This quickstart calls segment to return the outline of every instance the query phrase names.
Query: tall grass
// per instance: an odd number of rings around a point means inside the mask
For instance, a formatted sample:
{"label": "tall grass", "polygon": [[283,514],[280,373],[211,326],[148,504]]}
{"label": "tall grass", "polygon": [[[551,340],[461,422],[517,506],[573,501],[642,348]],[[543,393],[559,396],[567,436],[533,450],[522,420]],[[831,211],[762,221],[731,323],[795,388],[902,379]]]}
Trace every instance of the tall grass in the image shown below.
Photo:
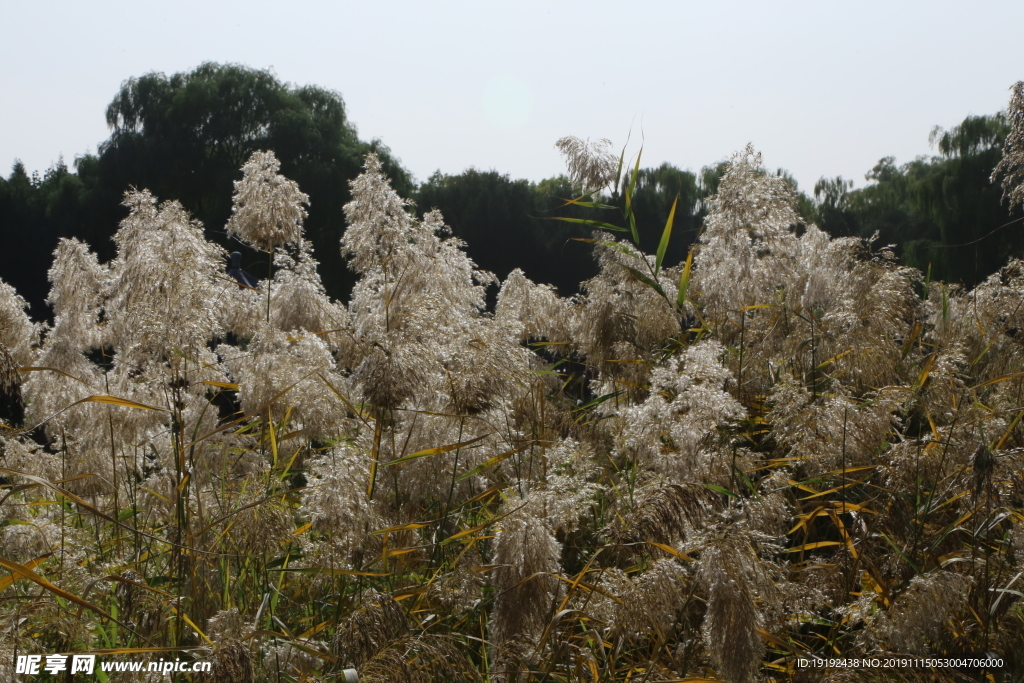
{"label": "tall grass", "polygon": [[[436,212],[416,221],[371,154],[354,186],[342,248],[360,279],[347,306],[326,298],[301,229],[303,196],[265,155],[254,161],[236,192],[235,232],[267,252],[275,266],[257,289],[228,278],[223,254],[177,204],[130,192],[114,261],[101,265],[81,242],[62,241],[51,272],[54,325],[33,325],[15,291],[0,284],[0,475],[0,677],[14,681],[13,659],[21,653],[98,652],[104,657],[213,659],[217,682],[340,680],[407,681],[940,680],[1023,680],[1024,436],[1024,265],[1016,260],[971,292],[928,281],[867,240],[833,239],[799,220],[787,184],[766,174],[749,147],[733,157],[697,246],[683,265],[664,267],[673,217],[654,256],[600,231],[592,237],[601,272],[570,300],[514,271],[503,283],[476,268]],[[799,659],[898,655],[1001,657],[1003,668],[923,667],[893,670],[800,668]],[[583,144],[563,145],[590,192],[611,183],[608,152]],[[497,306],[488,311],[485,288],[498,285]],[[628,175],[624,232],[631,224]]]}

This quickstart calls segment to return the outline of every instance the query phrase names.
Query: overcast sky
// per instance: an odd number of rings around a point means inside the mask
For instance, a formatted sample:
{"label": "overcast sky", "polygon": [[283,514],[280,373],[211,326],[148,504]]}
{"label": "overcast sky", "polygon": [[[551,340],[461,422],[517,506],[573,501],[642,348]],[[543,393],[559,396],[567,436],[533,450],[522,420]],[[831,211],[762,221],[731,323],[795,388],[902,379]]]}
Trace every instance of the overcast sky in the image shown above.
{"label": "overcast sky", "polygon": [[4,2],[0,14],[0,171],[6,176],[15,158],[42,172],[62,154],[67,161],[98,146],[108,135],[103,112],[124,79],[154,71],[170,73],[192,69],[204,61],[233,62],[272,70],[280,79],[297,85],[314,84],[341,92],[362,139],[380,137],[421,181],[437,169],[452,174],[473,166],[536,180],[564,171],[553,141],[564,135],[611,139],[618,150],[632,130],[631,150],[644,141],[644,166],[666,161],[690,170],[724,159],[750,141],[763,153],[766,166],[788,168],[808,193],[818,177],[842,175],[864,185],[863,175],[883,156],[892,155],[901,163],[931,153],[927,140],[932,126],[952,127],[969,114],[990,114],[1005,108],[1010,85],[1024,77],[1024,3],[766,2],[483,2],[173,2],[36,2]]}

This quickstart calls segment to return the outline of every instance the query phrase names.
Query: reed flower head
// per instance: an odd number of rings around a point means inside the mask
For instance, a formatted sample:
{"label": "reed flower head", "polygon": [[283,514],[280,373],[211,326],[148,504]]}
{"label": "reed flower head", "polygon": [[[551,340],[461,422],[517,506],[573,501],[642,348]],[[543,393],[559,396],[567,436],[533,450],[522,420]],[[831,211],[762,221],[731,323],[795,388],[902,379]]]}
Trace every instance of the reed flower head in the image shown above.
{"label": "reed flower head", "polygon": [[38,341],[39,327],[32,323],[26,312],[29,304],[9,285],[0,279],[0,344],[5,347],[13,360],[21,365],[29,365],[32,346]]}
{"label": "reed flower head", "polygon": [[224,249],[204,239],[202,225],[192,219],[178,201],[168,201],[157,206],[156,199],[148,191],[133,191],[126,194],[124,203],[131,211],[113,238],[118,247],[118,255],[110,266],[111,283],[105,307],[111,321],[110,344],[126,357],[132,354],[157,355],[169,348],[194,354],[219,332],[217,295],[219,274],[224,270]]}
{"label": "reed flower head", "polygon": [[644,466],[674,477],[690,477],[696,472],[707,470],[707,465],[701,462],[702,449],[720,426],[742,417],[745,410],[727,391],[733,375],[722,363],[724,350],[717,342],[708,340],[691,346],[664,365],[653,370],[651,376],[652,391],[643,403],[625,409],[624,445],[637,456]]}
{"label": "reed flower head", "polygon": [[766,607],[770,608],[775,597],[772,583],[755,551],[751,535],[738,524],[728,524],[723,527],[710,529],[703,545],[699,562],[698,577],[707,594],[707,612],[703,625],[704,644],[711,656],[712,665],[727,680],[737,683],[751,683],[756,680],[764,648],[757,630],[764,625]]}
{"label": "reed flower head", "polygon": [[[533,651],[555,606],[554,602],[560,590],[555,574],[559,571],[561,546],[535,506],[512,501],[508,504],[511,509],[495,539],[492,580],[497,593],[491,618],[491,630],[498,654],[506,644],[521,643],[528,649],[515,653],[528,659],[536,655]],[[512,662],[503,657],[505,667],[513,666]]]}
{"label": "reed flower head", "polygon": [[1011,210],[1015,205],[1024,205],[1024,81],[1018,81],[1011,89],[1012,94],[1007,109],[1007,117],[1011,126],[1011,130],[1004,144],[1002,158],[990,176],[993,183],[1000,174],[1005,174],[1002,181],[1003,201],[1009,200]]}
{"label": "reed flower head", "polygon": [[710,200],[711,207],[701,238],[701,247],[694,260],[694,278],[703,302],[710,312],[739,309],[744,306],[762,304],[773,301],[776,288],[785,284],[790,266],[794,263],[797,238],[791,229],[799,222],[792,190],[783,178],[769,175],[763,169],[761,156],[750,144],[734,155],[719,185],[717,194]]}
{"label": "reed flower head", "polygon": [[302,235],[302,225],[307,213],[303,205],[308,205],[309,196],[299,190],[298,184],[279,174],[280,164],[273,152],[256,151],[242,168],[243,179],[235,182],[232,214],[226,226],[229,237],[236,237],[245,243],[268,252],[278,245],[298,243]]}
{"label": "reed flower head", "polygon": [[879,614],[872,623],[872,631],[887,644],[891,651],[922,655],[942,651],[937,645],[942,641],[947,631],[946,623],[968,609],[968,601],[971,585],[971,579],[955,572],[934,570],[926,574],[915,576],[905,590],[896,597],[889,609]]}
{"label": "reed flower head", "polygon": [[619,161],[611,151],[612,142],[606,138],[592,142],[583,140],[574,136],[565,136],[554,144],[564,157],[571,181],[582,189],[582,194],[588,195],[603,189],[615,181]]}

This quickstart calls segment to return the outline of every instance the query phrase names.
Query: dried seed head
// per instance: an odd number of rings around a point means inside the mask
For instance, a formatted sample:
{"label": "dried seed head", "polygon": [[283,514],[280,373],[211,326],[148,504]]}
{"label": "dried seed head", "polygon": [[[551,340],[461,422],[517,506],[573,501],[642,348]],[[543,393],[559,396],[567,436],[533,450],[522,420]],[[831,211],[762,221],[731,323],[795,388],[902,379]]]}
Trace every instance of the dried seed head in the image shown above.
{"label": "dried seed head", "polygon": [[[646,360],[672,336],[680,332],[678,313],[674,307],[649,285],[638,280],[633,272],[654,270],[655,258],[638,252],[632,244],[616,241],[609,233],[595,232],[596,243],[594,253],[600,267],[599,275],[581,284],[585,293],[580,306],[573,306],[572,339],[592,367],[600,367],[605,375],[612,373],[615,366],[603,364],[607,360]],[[670,299],[675,299],[675,282],[663,271],[658,277],[658,284]],[[621,368],[636,368],[631,364],[624,364]],[[643,384],[643,379],[633,379]]]}
{"label": "dried seed head", "polygon": [[[436,681],[444,681],[448,683],[475,683],[479,677],[460,649],[442,636],[425,635],[413,638],[406,638],[393,642],[375,654],[360,670],[358,676],[359,683],[432,683]],[[345,681],[351,680],[346,673]]]}
{"label": "dried seed head", "polygon": [[[119,582],[114,590],[118,600],[119,612],[126,619],[132,620],[141,603],[145,589],[131,583]],[[127,570],[121,574],[121,578],[137,583],[143,583],[143,577],[138,573],[132,570]]]}
{"label": "dried seed head", "polygon": [[255,683],[252,655],[244,642],[233,639],[227,639],[216,643],[211,670],[211,677],[219,683]]}
{"label": "dried seed head", "polygon": [[303,206],[309,203],[309,196],[300,191],[297,183],[278,174],[280,164],[273,152],[256,151],[242,168],[243,178],[235,183],[232,214],[226,226],[228,237],[237,237],[244,242],[267,252],[277,245],[298,243],[302,235],[302,224],[307,214]]}
{"label": "dried seed head", "polygon": [[422,380],[417,371],[417,363],[405,358],[405,349],[398,345],[390,351],[376,344],[353,372],[352,378],[362,389],[367,402],[376,407],[384,409],[392,409],[400,407],[402,403],[414,395]]}
{"label": "dried seed head", "polygon": [[408,625],[405,613],[401,606],[388,594],[374,591],[370,591],[362,596],[362,602],[346,620],[339,625],[334,642],[335,649],[341,663],[359,668],[366,662],[390,645],[406,636],[408,632]]}
{"label": "dried seed head", "polygon": [[792,190],[783,178],[766,174],[762,166],[761,155],[749,145],[733,157],[719,185],[717,194],[710,200],[711,210],[705,222],[701,239],[702,245],[694,260],[694,283],[702,293],[700,297],[711,314],[774,301],[776,287],[786,281],[798,239],[791,229],[799,220]]}
{"label": "dried seed head", "polygon": [[310,554],[321,558],[321,563],[341,563],[346,567],[359,569],[363,562],[381,553],[383,536],[371,532],[387,527],[388,523],[381,514],[378,501],[372,501],[368,498],[366,485],[369,480],[370,459],[367,453],[343,445],[307,461],[307,475],[311,485],[302,494],[301,512],[314,524],[314,528],[328,539],[315,544]]}
{"label": "dried seed head", "polygon": [[571,320],[568,301],[558,296],[557,292],[549,285],[537,284],[529,280],[521,269],[515,268],[504,281],[498,294],[495,315],[496,320],[504,322],[516,322],[522,326],[518,336],[521,341],[531,339],[544,339],[554,342],[569,342],[571,334],[570,330]]}
{"label": "dried seed head", "polygon": [[687,586],[687,580],[684,570],[674,558],[663,558],[657,560],[645,571],[628,579],[628,588],[617,596],[621,599],[614,620],[612,637],[625,637],[635,642],[650,638],[668,640],[671,636],[677,613],[684,602]]}
{"label": "dried seed head", "polygon": [[1007,117],[1012,128],[1004,143],[1002,158],[992,173],[990,179],[993,183],[999,175],[1005,173],[1002,183],[1004,201],[1008,200],[1011,210],[1016,204],[1024,205],[1024,81],[1019,81],[1012,88],[1012,94],[1007,109]]}
{"label": "dried seed head", "polygon": [[11,356],[18,365],[30,365],[31,351],[32,347],[38,340],[39,327],[32,323],[26,312],[28,305],[24,298],[17,294],[14,288],[0,280],[0,345],[6,347]]}
{"label": "dried seed head", "polygon": [[728,524],[710,532],[698,562],[698,576],[708,596],[707,611],[703,624],[704,642],[716,671],[731,683],[753,683],[756,679],[764,648],[757,631],[764,626],[764,611],[772,605],[757,604],[759,599],[770,598],[773,594],[771,583],[753,549],[749,535],[742,530],[738,524]]}
{"label": "dried seed head", "polygon": [[[117,257],[110,265],[110,283],[104,310],[110,315],[109,343],[116,349],[122,361],[141,366],[173,349],[197,355],[219,331],[218,277],[223,271],[224,249],[204,238],[202,223],[193,220],[178,201],[166,201],[158,205],[155,197],[147,191],[129,191],[123,203],[131,211],[114,236],[118,249]],[[71,262],[69,250],[69,263],[86,261],[86,256],[78,253]]]}
{"label": "dried seed head", "polygon": [[582,187],[582,194],[588,195],[603,189],[616,180],[615,176],[618,166],[618,160],[610,150],[612,143],[607,139],[601,139],[592,143],[573,136],[565,136],[554,144],[564,157],[571,181]]}
{"label": "dried seed head", "polygon": [[[271,302],[271,320],[274,326],[285,331],[298,330],[319,333],[341,327],[345,309],[330,300],[326,293],[317,270],[317,263],[312,254],[312,243],[300,238],[290,253],[279,250],[275,255],[275,273],[272,285],[273,295]],[[259,294],[247,290],[246,294]]]}
{"label": "dried seed head", "polygon": [[692,479],[696,473],[709,468],[711,463],[704,453],[707,442],[715,437],[718,428],[744,416],[745,408],[726,391],[733,380],[732,373],[721,363],[726,350],[716,341],[702,341],[691,346],[664,365],[653,369],[650,381],[651,391],[644,403],[625,409],[626,425],[623,435],[624,446],[637,455],[639,462],[646,467],[662,474],[679,479]]}
{"label": "dried seed head", "polygon": [[405,211],[410,202],[404,200],[392,189],[383,169],[383,164],[375,154],[370,153],[365,157],[364,172],[351,182],[352,200],[343,208],[349,225],[341,239],[342,254],[350,257],[349,266],[357,272],[365,275],[378,264],[387,263],[397,272],[402,272],[409,267],[412,254],[409,247],[431,240],[428,232]]}
{"label": "dried seed head", "polygon": [[638,492],[640,502],[635,509],[623,516],[617,516],[610,529],[610,534],[615,543],[632,543],[649,542],[669,544],[685,539],[692,530],[702,528],[706,523],[711,513],[721,507],[719,497],[706,487],[694,484],[671,484]]}
{"label": "dried seed head", "polygon": [[222,640],[239,639],[246,635],[246,623],[236,608],[218,611],[214,616],[210,617],[207,623],[207,632],[215,641]]}
{"label": "dried seed head", "polygon": [[[559,571],[561,547],[548,526],[532,505],[525,505],[502,520],[502,529],[496,534],[492,578],[497,594],[491,618],[491,629],[497,655],[509,641],[521,639],[535,646],[550,616],[560,587],[554,575]],[[511,499],[507,505],[513,509],[522,502]]]}
{"label": "dried seed head", "polygon": [[905,590],[897,596],[888,609],[874,618],[871,630],[885,642],[892,651],[922,654],[943,650],[933,647],[934,642],[942,639],[947,629],[947,621],[966,609],[972,582],[970,578],[951,571],[934,570],[925,574],[915,576]]}

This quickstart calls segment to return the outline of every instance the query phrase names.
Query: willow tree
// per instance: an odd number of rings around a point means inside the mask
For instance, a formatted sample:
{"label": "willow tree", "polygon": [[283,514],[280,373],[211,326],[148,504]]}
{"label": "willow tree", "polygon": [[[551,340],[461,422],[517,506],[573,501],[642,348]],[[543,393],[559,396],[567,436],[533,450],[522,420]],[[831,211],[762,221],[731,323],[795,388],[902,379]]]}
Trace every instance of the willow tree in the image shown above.
{"label": "willow tree", "polygon": [[[106,118],[112,135],[100,148],[98,182],[118,195],[130,186],[150,188],[157,196],[177,197],[189,211],[211,229],[220,232],[231,212],[232,182],[241,178],[238,170],[254,152],[274,149],[284,174],[296,180],[311,197],[307,233],[318,246],[316,253],[328,291],[340,297],[347,287],[344,264],[335,246],[345,225],[342,207],[351,199],[348,182],[360,173],[363,156],[375,150],[399,190],[409,193],[412,179],[379,141],[361,142],[339,93],[315,86],[296,86],[281,82],[272,72],[233,64],[205,63],[191,71],[170,75],[154,72],[125,81],[107,109]],[[223,241],[224,235],[212,235]]]}

